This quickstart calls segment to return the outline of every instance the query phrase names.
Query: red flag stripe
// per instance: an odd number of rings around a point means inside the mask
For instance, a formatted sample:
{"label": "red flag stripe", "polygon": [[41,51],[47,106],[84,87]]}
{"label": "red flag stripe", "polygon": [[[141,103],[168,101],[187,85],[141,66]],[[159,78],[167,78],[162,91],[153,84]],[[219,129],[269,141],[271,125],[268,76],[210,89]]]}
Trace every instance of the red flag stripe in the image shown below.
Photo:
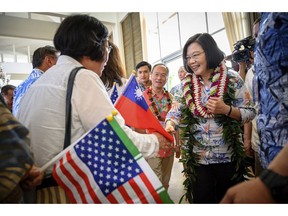
{"label": "red flag stripe", "polygon": [[[63,160],[61,164],[60,162],[60,168],[62,172],[74,186],[79,194],[79,195],[81,199],[82,203],[87,203],[87,201],[84,193],[81,186],[78,182],[71,174],[66,168],[63,164]],[[73,159],[71,159],[70,151],[68,151],[66,155],[67,159],[67,162],[70,163],[72,163],[69,161]]]}
{"label": "red flag stripe", "polygon": [[[85,185],[87,188],[90,196],[96,204],[97,203],[101,203],[101,202],[94,191],[89,181],[88,177],[79,167],[71,157],[71,155],[69,151],[67,154],[68,161],[69,163],[74,169],[77,173],[82,179],[85,183]],[[80,184],[79,186],[81,187]],[[68,154],[69,152],[69,156]]]}
{"label": "red flag stripe", "polygon": [[[72,191],[71,191],[69,187],[66,186],[66,185],[61,179],[58,175],[57,171],[56,170],[56,164],[54,167],[53,178],[55,179],[59,186],[60,186],[64,189],[68,196],[71,203],[77,203],[77,202],[74,196]],[[59,166],[62,165],[63,165],[63,158],[60,158],[62,159],[58,162],[60,163]]]}
{"label": "red flag stripe", "polygon": [[161,198],[157,192],[154,188],[153,186],[145,174],[146,173],[142,173],[139,175],[142,180],[153,197],[156,203],[162,203],[162,199]]}
{"label": "red flag stripe", "polygon": [[146,204],[148,203],[148,201],[142,191],[138,185],[135,181],[134,179],[130,179],[129,181],[129,185],[130,184],[132,188],[135,192],[139,198],[141,202],[141,203]]}
{"label": "red flag stripe", "polygon": [[110,203],[114,204],[118,204],[119,203],[115,197],[111,192],[107,197],[107,198],[110,202]]}
{"label": "red flag stripe", "polygon": [[126,190],[123,186],[122,184],[119,188],[118,186],[118,190],[124,199],[128,204],[133,204],[134,203],[133,200],[129,195]]}

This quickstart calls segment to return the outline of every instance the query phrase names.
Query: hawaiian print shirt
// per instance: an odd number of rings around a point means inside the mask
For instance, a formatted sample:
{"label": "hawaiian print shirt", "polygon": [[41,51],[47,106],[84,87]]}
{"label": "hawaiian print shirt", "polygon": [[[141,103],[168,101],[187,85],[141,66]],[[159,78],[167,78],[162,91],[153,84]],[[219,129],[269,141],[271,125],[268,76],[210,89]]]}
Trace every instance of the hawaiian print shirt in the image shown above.
{"label": "hawaiian print shirt", "polygon": [[180,84],[182,83],[178,84],[171,88],[170,92],[173,96],[175,100],[175,97],[180,98],[183,96],[182,84]]}
{"label": "hawaiian print shirt", "polygon": [[40,70],[35,68],[30,74],[27,79],[20,84],[14,91],[13,107],[12,110],[14,116],[16,116],[18,112],[19,108],[20,101],[23,96],[28,90],[33,83],[43,74],[43,71]]}
{"label": "hawaiian print shirt", "polygon": [[[199,164],[207,164],[224,163],[231,162],[232,148],[228,148],[228,144],[223,141],[222,134],[223,129],[222,126],[217,125],[214,118],[207,118],[196,117],[200,124],[194,125],[192,129],[195,133],[195,139],[202,145],[195,146],[193,150],[196,153],[200,156]],[[255,110],[253,107],[253,102],[249,93],[243,81],[237,72],[233,71],[228,71],[228,77],[230,82],[232,83],[235,90],[235,99],[232,103],[233,107],[238,107],[241,113],[242,123],[245,123],[251,120],[255,117]],[[176,102],[173,102],[173,105],[178,104],[178,106],[172,106],[166,117],[166,121],[171,120],[178,126],[181,122],[181,116],[182,110],[186,104],[184,106],[181,102],[183,96],[181,97],[175,97]],[[204,105],[206,103],[210,94],[210,89],[205,87],[203,81],[200,81],[202,87],[201,94],[201,101]],[[184,95],[181,93],[178,95]]]}
{"label": "hawaiian print shirt", "polygon": [[259,112],[257,120],[257,127],[260,140],[259,153],[261,164],[265,169],[269,164],[281,150],[285,144],[288,144],[288,63],[288,13],[263,13],[261,19],[258,37],[257,39],[255,56],[255,68],[256,74],[254,82],[255,82],[254,95],[259,102]]}
{"label": "hawaiian print shirt", "polygon": [[[155,94],[151,96],[154,98],[154,101],[159,112],[162,120],[159,120],[160,124],[164,127],[165,126],[164,124],[166,116],[169,111],[168,105],[168,101],[166,95],[166,93],[165,92],[161,98],[158,98]],[[171,149],[166,149],[164,150],[160,149],[158,153],[158,157],[169,157],[173,152],[173,147],[169,148]],[[154,115],[155,115],[155,111],[152,105],[152,103],[149,99],[148,93],[149,88],[143,92],[143,95],[149,107]],[[167,93],[169,94],[171,100],[172,102],[172,96],[168,91]]]}

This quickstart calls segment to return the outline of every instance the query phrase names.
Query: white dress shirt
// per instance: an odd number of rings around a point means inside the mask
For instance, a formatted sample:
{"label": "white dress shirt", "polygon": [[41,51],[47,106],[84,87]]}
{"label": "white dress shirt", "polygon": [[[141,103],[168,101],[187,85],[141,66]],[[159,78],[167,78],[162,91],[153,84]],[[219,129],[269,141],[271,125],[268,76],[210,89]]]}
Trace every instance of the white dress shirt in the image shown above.
{"label": "white dress shirt", "polygon": [[[60,56],[56,64],[48,70],[36,81],[22,98],[17,116],[20,122],[27,126],[30,132],[31,148],[35,158],[35,164],[41,167],[48,162],[63,150],[64,140],[65,124],[66,90],[69,75],[73,68],[82,66],[78,61],[68,56]],[[85,69],[81,69],[76,76],[71,100],[72,108],[71,143],[75,142],[84,134],[90,130],[106,117],[112,113],[115,109],[100,78],[95,72]],[[159,145],[158,140],[155,135],[139,134],[133,131],[125,125],[124,120],[120,114],[115,116],[120,125],[124,130],[145,158],[149,158],[157,156]],[[47,169],[46,173],[52,173],[52,165]]]}

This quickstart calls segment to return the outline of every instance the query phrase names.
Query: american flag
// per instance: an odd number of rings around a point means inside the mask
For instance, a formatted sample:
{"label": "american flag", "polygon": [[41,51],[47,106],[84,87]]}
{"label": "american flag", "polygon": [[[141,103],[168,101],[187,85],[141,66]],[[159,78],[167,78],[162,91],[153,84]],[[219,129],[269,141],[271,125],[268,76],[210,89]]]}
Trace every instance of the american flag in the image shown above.
{"label": "american flag", "polygon": [[173,203],[168,194],[157,177],[141,154],[114,118],[110,121],[105,119],[93,129],[72,146],[67,149],[67,151],[57,164],[54,165],[53,176],[58,183],[67,193],[72,203]]}
{"label": "american flag", "polygon": [[115,81],[112,88],[112,92],[110,98],[113,104],[115,103],[119,95],[118,93],[117,86],[117,85]]}

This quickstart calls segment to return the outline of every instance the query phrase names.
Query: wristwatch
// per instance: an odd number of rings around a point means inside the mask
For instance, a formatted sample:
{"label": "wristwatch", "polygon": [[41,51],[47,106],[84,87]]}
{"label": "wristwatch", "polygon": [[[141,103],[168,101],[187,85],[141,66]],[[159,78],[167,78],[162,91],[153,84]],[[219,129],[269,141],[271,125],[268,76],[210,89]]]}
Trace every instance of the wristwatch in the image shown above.
{"label": "wristwatch", "polygon": [[288,176],[283,176],[278,174],[271,170],[267,169],[265,169],[261,174],[260,176],[259,176],[262,181],[269,189],[274,200],[278,203],[288,203]]}

